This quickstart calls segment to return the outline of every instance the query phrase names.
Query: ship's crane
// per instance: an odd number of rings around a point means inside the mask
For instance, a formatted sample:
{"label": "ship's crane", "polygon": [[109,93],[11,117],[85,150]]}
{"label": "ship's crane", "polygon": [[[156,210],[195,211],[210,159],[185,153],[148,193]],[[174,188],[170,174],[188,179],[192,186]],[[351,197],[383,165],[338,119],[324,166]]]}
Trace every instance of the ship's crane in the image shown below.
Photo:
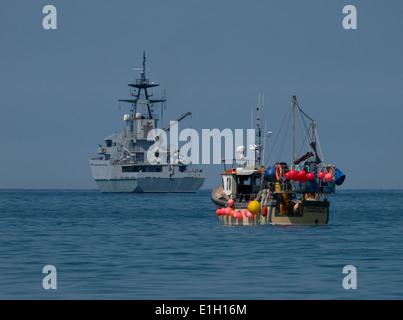
{"label": "ship's crane", "polygon": [[162,129],[162,131],[155,137],[155,141],[159,141],[161,137],[162,132],[167,132],[176,124],[180,121],[187,117],[187,116],[191,115],[191,112],[188,112],[182,115],[177,119],[169,124],[169,125]]}
{"label": "ship's crane", "polygon": [[184,114],[179,117],[179,118],[172,122],[167,126],[163,129],[163,131],[168,132],[173,125],[174,127],[174,125],[188,116],[191,115],[191,112],[188,112]]}

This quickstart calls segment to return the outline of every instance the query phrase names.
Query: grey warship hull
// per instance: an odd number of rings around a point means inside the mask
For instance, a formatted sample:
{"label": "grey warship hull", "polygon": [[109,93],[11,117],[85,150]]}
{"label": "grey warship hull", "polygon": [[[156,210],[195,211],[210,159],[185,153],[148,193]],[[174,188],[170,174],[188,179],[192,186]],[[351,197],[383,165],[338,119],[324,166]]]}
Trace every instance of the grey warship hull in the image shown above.
{"label": "grey warship hull", "polygon": [[204,174],[198,170],[194,171],[174,172],[179,170],[180,166],[173,166],[173,170],[165,170],[162,166],[162,172],[122,172],[124,167],[120,165],[110,165],[109,161],[95,160],[90,160],[91,169],[96,183],[101,192],[108,193],[195,193],[201,188],[204,182]]}
{"label": "grey warship hull", "polygon": [[160,177],[156,178],[144,177],[146,178],[118,179],[100,180],[95,180],[101,192],[108,193],[194,193],[198,191],[203,184],[203,180],[192,178],[162,178]]}

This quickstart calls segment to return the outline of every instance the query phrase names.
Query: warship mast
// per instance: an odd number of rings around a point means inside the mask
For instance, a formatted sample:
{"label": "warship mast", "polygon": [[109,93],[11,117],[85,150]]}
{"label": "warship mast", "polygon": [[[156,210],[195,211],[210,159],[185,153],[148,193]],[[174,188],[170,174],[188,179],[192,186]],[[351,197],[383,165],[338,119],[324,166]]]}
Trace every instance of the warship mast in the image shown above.
{"label": "warship mast", "polygon": [[[150,119],[159,120],[154,118],[152,107],[153,103],[161,103],[166,101],[166,99],[149,99],[153,96],[146,89],[159,86],[159,84],[152,82],[150,83],[149,79],[147,79],[145,74],[146,68],[146,55],[144,50],[143,52],[143,59],[142,68],[133,68],[133,70],[137,70],[141,71],[141,75],[140,79],[136,79],[136,82],[128,84],[129,87],[137,88],[137,92],[135,95],[135,99],[119,99],[120,102],[127,102],[133,104],[132,114],[130,118],[126,120],[131,122],[131,131],[135,130],[134,129],[134,121],[136,118],[137,113],[139,104],[143,104],[147,106],[147,111],[148,113],[147,118]],[[140,99],[142,98],[141,94],[144,90],[144,99]],[[157,127],[156,123],[154,127]]]}

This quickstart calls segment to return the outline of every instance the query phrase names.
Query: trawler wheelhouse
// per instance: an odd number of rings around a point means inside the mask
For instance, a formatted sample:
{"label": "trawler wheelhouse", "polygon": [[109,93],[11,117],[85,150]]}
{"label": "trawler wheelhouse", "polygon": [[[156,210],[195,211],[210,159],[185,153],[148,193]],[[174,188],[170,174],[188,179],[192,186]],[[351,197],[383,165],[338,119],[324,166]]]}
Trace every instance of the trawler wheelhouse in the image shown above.
{"label": "trawler wheelhouse", "polygon": [[237,202],[247,202],[253,195],[257,195],[261,188],[261,173],[254,169],[244,170],[242,167],[237,169],[229,170],[225,173],[222,173],[222,185],[223,193],[232,199]]}

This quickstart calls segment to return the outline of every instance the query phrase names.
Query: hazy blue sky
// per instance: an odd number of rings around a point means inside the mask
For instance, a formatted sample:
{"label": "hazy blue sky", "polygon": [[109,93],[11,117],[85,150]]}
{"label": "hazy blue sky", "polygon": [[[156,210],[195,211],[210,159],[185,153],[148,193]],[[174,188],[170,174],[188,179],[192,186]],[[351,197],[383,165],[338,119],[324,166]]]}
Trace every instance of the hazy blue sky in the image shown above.
{"label": "hazy blue sky", "polygon": [[[0,140],[1,144],[0,171],[0,188],[96,188],[91,175],[88,159],[95,156],[97,147],[107,136],[123,127],[123,114],[130,110],[128,105],[119,110],[117,99],[128,97],[129,83],[139,76],[131,69],[140,65],[143,49],[147,52],[150,79],[161,84],[156,93],[167,90],[167,110],[163,118],[173,120],[186,111],[191,111],[194,115],[181,123],[181,128],[190,126],[199,131],[204,128],[248,128],[250,124],[250,109],[256,106],[259,89],[265,94],[264,120],[275,134],[293,95],[297,95],[301,107],[316,120],[322,148],[327,162],[335,164],[348,176],[342,188],[403,188],[403,173],[399,167],[403,160],[403,43],[403,1],[310,1],[200,0],[106,1],[76,0],[20,1],[2,0],[0,6]],[[346,30],[342,28],[343,7],[350,4],[356,6],[358,13],[358,30]],[[48,4],[56,6],[58,13],[58,30],[44,30],[42,8]],[[220,183],[221,165],[202,166],[207,175],[205,188],[211,188]]]}

